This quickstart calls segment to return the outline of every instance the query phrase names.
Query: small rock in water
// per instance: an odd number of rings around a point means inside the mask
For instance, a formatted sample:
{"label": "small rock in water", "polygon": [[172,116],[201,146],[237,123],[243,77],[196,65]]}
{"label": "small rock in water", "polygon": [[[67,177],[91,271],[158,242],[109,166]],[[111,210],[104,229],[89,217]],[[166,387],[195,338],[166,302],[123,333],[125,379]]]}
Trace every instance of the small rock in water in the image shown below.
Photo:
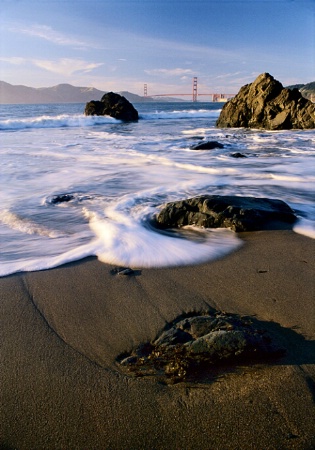
{"label": "small rock in water", "polygon": [[101,101],[95,101],[93,100],[87,103],[85,107],[85,115],[108,115],[116,119],[124,121],[137,121],[139,117],[138,112],[134,107],[125,97],[113,92],[109,92],[104,94]]}
{"label": "small rock in water", "polygon": [[236,153],[232,153],[231,156],[235,158],[247,158],[247,156],[241,153],[237,152]]}
{"label": "small rock in water", "polygon": [[224,148],[224,145],[216,141],[205,141],[207,142],[202,142],[195,145],[190,148],[193,150],[209,150],[217,148],[221,148],[220,149]]}
{"label": "small rock in water", "polygon": [[61,203],[68,202],[74,199],[74,196],[71,194],[59,194],[54,196],[50,199],[50,203],[52,204],[56,204]]}

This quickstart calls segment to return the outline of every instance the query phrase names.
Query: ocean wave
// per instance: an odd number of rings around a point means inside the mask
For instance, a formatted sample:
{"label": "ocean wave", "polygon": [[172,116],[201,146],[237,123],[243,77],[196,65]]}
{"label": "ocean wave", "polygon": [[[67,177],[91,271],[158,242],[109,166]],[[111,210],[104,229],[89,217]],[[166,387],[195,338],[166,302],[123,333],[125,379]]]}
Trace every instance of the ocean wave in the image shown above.
{"label": "ocean wave", "polygon": [[138,268],[167,267],[197,264],[222,257],[241,245],[241,240],[231,231],[226,229],[216,230],[207,230],[190,227],[185,227],[181,230],[170,233],[159,231],[151,227],[148,221],[143,220],[143,210],[141,211],[142,219],[123,214],[117,207],[107,208],[105,218],[96,213],[85,210],[85,217],[89,219],[89,224],[96,237],[96,248],[95,253],[99,260],[106,263]]}
{"label": "ocean wave", "polygon": [[33,235],[45,236],[51,238],[57,238],[63,235],[62,233],[50,229],[38,224],[27,218],[23,218],[18,215],[7,210],[2,210],[4,211],[0,211],[0,223],[12,229],[26,234]]}
{"label": "ocean wave", "polygon": [[[17,130],[43,128],[54,128],[77,127],[89,127],[97,125],[119,123],[120,121],[109,116],[86,116],[82,114],[73,115],[63,114],[62,115],[52,116],[44,116],[16,119],[10,119],[0,120],[0,130]],[[208,118],[216,118],[220,115],[220,110],[187,110],[179,111],[176,110],[172,111],[163,111],[151,113],[145,113],[140,115],[140,120],[178,119],[185,119],[189,118],[193,119]]]}
{"label": "ocean wave", "polygon": [[82,127],[88,127],[96,125],[100,125],[110,123],[110,124],[120,122],[115,119],[109,116],[96,116],[74,115],[65,115],[51,116],[44,116],[27,118],[19,119],[12,119],[0,120],[0,130],[21,130],[25,129],[48,128]]}
{"label": "ocean wave", "polygon": [[192,110],[185,110],[179,111],[181,110],[165,111],[158,111],[150,113],[145,113],[140,115],[140,119],[146,120],[179,119],[192,119],[211,118],[215,118],[219,117],[221,110],[203,110],[205,109],[196,110],[190,109]]}
{"label": "ocean wave", "polygon": [[296,233],[304,235],[310,238],[315,239],[315,221],[312,221],[304,218],[300,218],[300,219],[294,227],[293,229]]}

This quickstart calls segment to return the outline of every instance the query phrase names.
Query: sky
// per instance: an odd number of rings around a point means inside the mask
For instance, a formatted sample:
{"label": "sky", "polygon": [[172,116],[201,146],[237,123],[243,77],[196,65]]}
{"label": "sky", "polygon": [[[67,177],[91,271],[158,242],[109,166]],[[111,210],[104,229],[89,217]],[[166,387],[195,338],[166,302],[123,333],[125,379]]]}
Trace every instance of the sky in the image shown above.
{"label": "sky", "polygon": [[184,93],[192,92],[193,77],[198,77],[198,93],[237,93],[241,86],[254,80],[260,73],[267,72],[286,85],[315,81],[315,0],[1,0],[0,17],[0,80],[16,85],[25,85],[33,87],[48,87],[63,83],[79,86],[94,87],[103,91],[129,91],[143,96],[145,83],[149,95]]}

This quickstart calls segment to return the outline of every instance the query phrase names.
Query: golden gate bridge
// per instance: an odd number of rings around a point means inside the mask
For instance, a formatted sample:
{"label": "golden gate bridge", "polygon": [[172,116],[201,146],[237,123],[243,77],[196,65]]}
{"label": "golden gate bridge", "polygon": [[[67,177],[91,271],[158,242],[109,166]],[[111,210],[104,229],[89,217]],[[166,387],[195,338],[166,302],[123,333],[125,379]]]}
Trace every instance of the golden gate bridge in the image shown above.
{"label": "golden gate bridge", "polygon": [[146,98],[161,97],[176,97],[188,96],[192,97],[192,102],[197,102],[199,96],[205,96],[212,97],[212,101],[215,102],[224,102],[234,97],[237,94],[215,93],[198,93],[198,82],[197,77],[193,77],[192,92],[193,93],[182,93],[158,94],[148,95],[148,89],[147,84],[144,84],[144,97]]}

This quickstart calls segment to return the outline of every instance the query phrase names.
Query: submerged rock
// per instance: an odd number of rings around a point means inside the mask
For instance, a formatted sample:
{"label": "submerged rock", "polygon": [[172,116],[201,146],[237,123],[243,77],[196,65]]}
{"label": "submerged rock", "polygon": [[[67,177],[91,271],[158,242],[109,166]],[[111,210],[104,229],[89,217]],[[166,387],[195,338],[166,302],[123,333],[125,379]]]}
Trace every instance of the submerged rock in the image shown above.
{"label": "submerged rock", "polygon": [[109,92],[104,95],[100,101],[91,101],[86,104],[85,109],[85,115],[107,115],[119,120],[126,121],[137,121],[139,117],[138,112],[130,102],[124,97],[117,93]]}
{"label": "submerged rock", "polygon": [[153,341],[140,345],[129,354],[118,358],[119,365],[129,373],[138,376],[159,376],[161,380],[175,382],[186,380],[192,380],[199,372],[224,362],[237,363],[242,357],[242,362],[247,358],[267,357],[273,357],[282,355],[284,351],[273,343],[271,337],[264,329],[256,328],[250,319],[218,311],[213,313],[189,315],[185,318],[176,320]]}
{"label": "submerged rock", "polygon": [[247,156],[239,152],[235,152],[237,153],[233,153],[232,152],[231,157],[238,158],[247,158]]}
{"label": "submerged rock", "polygon": [[156,225],[161,228],[170,228],[181,227],[187,225],[194,225],[209,228],[230,228],[235,231],[248,231],[265,229],[274,226],[279,223],[291,224],[297,221],[293,211],[285,202],[275,199],[247,197],[210,195],[205,195],[187,199],[181,201],[166,203],[155,218]]}
{"label": "submerged rock", "polygon": [[61,203],[68,202],[74,199],[74,195],[70,194],[59,194],[52,196],[50,199],[50,203],[53,204],[57,204]]}
{"label": "submerged rock", "polygon": [[255,81],[242,87],[237,95],[223,106],[220,116],[216,123],[216,127],[238,127],[261,128],[273,130],[298,129],[310,129],[315,128],[315,106],[311,101],[304,98],[301,94],[298,89],[285,89],[280,82],[276,80],[268,73],[263,73],[257,77]]}
{"label": "submerged rock", "polygon": [[205,141],[207,142],[202,142],[192,146],[193,147],[189,147],[193,150],[209,150],[217,148],[221,148],[220,149],[224,148],[224,145],[216,141]]}

